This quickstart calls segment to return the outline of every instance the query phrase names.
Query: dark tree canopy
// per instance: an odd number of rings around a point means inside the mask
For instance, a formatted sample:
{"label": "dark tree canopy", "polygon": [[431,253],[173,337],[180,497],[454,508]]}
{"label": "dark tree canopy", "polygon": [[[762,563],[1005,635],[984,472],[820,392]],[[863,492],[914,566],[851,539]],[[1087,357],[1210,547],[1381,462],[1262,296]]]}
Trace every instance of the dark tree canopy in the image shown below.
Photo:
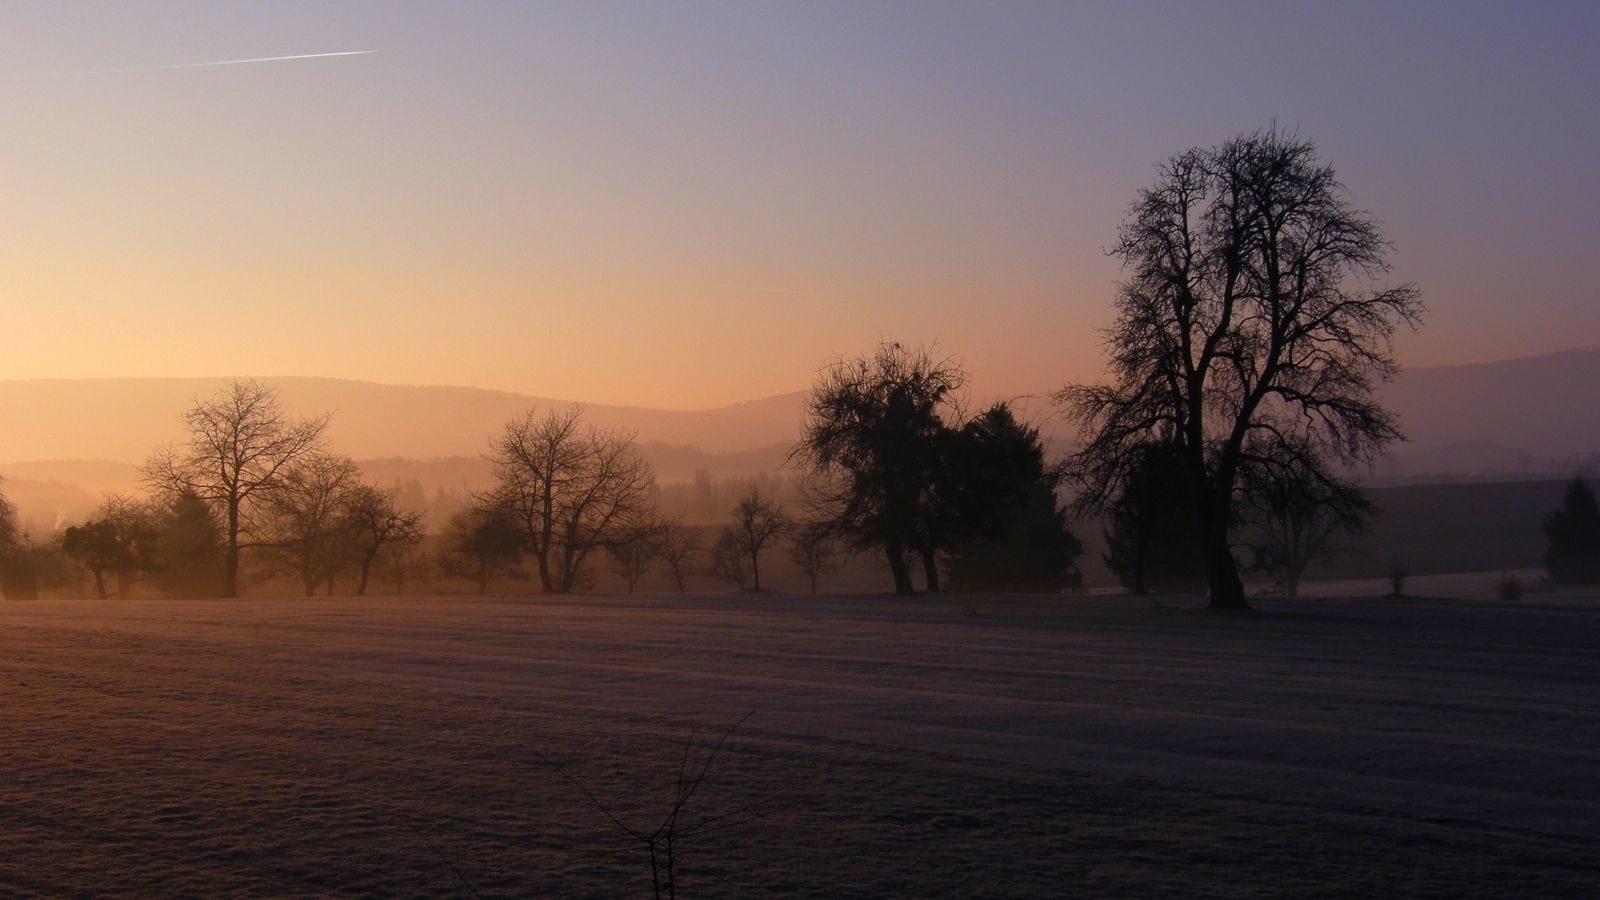
{"label": "dark tree canopy", "polygon": [[813,498],[821,516],[837,524],[839,532],[860,548],[884,552],[897,593],[914,593],[907,557],[911,551],[921,554],[930,591],[938,586],[933,497],[939,481],[941,443],[946,417],[954,414],[953,397],[965,382],[965,373],[952,362],[936,360],[924,349],[913,350],[897,343],[882,343],[872,357],[837,361],[822,373],[809,398],[802,439],[790,457],[814,472]]}
{"label": "dark tree canopy", "polygon": [[38,594],[38,580],[30,555],[30,547],[19,522],[15,506],[0,492],[0,596],[12,600],[34,600]]}
{"label": "dark tree canopy", "polygon": [[1561,507],[1547,516],[1543,529],[1548,545],[1543,559],[1550,578],[1557,583],[1582,584],[1600,584],[1600,506],[1592,489],[1580,478],[1575,478],[1566,490]]}
{"label": "dark tree canopy", "polygon": [[81,524],[68,527],[61,536],[61,548],[64,553],[90,571],[98,598],[107,599],[106,575],[116,578],[118,597],[127,597],[136,578],[158,568],[158,544],[161,530],[159,509],[120,496],[109,496],[97,510],[95,517]]}
{"label": "dark tree canopy", "polygon": [[957,514],[952,526],[959,536],[945,561],[950,584],[954,589],[1042,593],[1055,593],[1082,583],[1074,565],[1083,547],[1069,527],[1066,513],[1056,498],[1061,473],[1046,464],[1044,448],[1037,429],[1019,423],[1007,404],[998,404],[972,420],[954,435],[954,453],[961,463],[953,480],[960,485],[953,507]]}
{"label": "dark tree canopy", "polygon": [[181,492],[165,505],[156,544],[157,563],[153,578],[157,586],[172,596],[197,597],[213,595],[225,572],[225,537],[217,524],[214,512],[208,503],[192,492]]}
{"label": "dark tree canopy", "polygon": [[439,570],[447,576],[465,578],[475,583],[480,594],[486,593],[490,585],[501,579],[526,578],[527,574],[519,568],[524,552],[524,538],[516,515],[506,507],[490,504],[472,506],[453,515],[447,523],[443,534]]}
{"label": "dark tree canopy", "polygon": [[1057,399],[1082,426],[1084,447],[1072,460],[1086,504],[1103,506],[1118,494],[1136,447],[1160,439],[1177,446],[1195,495],[1195,516],[1202,534],[1211,606],[1243,609],[1247,604],[1230,540],[1240,470],[1254,454],[1281,444],[1306,447],[1336,467],[1366,462],[1400,434],[1395,418],[1374,400],[1374,386],[1396,372],[1390,341],[1397,326],[1419,324],[1422,308],[1414,288],[1380,286],[1388,245],[1371,216],[1353,207],[1331,167],[1319,159],[1313,144],[1271,128],[1209,148],[1193,148],[1161,164],[1155,184],[1137,194],[1114,247],[1127,273],[1116,298],[1117,317],[1107,336],[1111,370],[1110,384],[1066,387]]}
{"label": "dark tree canopy", "polygon": [[1196,516],[1194,495],[1179,450],[1169,443],[1152,442],[1133,448],[1119,493],[1107,509],[1105,562],[1125,588],[1135,593],[1199,590],[1206,584],[1202,537]]}

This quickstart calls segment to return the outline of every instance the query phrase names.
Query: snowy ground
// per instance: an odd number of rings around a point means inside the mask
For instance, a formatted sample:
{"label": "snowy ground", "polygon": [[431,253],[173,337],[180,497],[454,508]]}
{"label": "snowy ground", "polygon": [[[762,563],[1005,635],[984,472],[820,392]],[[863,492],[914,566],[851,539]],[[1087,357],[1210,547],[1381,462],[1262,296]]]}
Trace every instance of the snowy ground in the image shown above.
{"label": "snowy ground", "polygon": [[1134,599],[676,597],[467,600],[50,601],[0,604],[0,894],[468,895],[561,895],[618,896],[648,892],[648,861],[554,766],[578,779],[627,824],[646,829],[664,812],[687,737],[712,735],[752,709],[688,808],[689,817],[727,815],[730,826],[679,844],[683,896],[1437,895],[1595,896],[1600,883],[1600,597],[1538,590],[1513,607],[1493,601],[1493,572],[1459,584],[1461,601],[1261,601],[1259,614],[1214,617],[1177,601]]}

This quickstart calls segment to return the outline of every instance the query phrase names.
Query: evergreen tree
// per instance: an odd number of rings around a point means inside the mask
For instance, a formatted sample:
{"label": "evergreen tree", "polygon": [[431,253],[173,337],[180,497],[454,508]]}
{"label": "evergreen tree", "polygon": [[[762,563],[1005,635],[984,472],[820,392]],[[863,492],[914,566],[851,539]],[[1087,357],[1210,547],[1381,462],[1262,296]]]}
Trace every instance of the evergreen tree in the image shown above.
{"label": "evergreen tree", "polygon": [[1007,405],[999,403],[954,433],[956,449],[952,480],[957,487],[944,496],[953,498],[951,531],[961,535],[945,562],[949,581],[954,589],[1054,593],[1080,583],[1074,564],[1082,551],[1081,542],[1072,534],[1056,494],[1061,475],[1045,464],[1044,450],[1037,431],[1018,422]]}
{"label": "evergreen tree", "polygon": [[1575,478],[1565,492],[1562,506],[1547,517],[1543,529],[1548,542],[1544,563],[1550,577],[1554,582],[1572,584],[1600,584],[1600,506],[1592,489],[1580,478]]}
{"label": "evergreen tree", "polygon": [[1165,443],[1148,443],[1136,449],[1120,494],[1111,506],[1105,536],[1107,544],[1106,563],[1127,589],[1139,594],[1149,591],[1194,591],[1205,585],[1205,564],[1202,535],[1195,516],[1193,490],[1176,449]]}
{"label": "evergreen tree", "polygon": [[208,503],[195,493],[185,491],[178,494],[167,507],[156,542],[155,584],[169,594],[178,597],[195,597],[214,596],[223,578],[225,566],[225,538]]}

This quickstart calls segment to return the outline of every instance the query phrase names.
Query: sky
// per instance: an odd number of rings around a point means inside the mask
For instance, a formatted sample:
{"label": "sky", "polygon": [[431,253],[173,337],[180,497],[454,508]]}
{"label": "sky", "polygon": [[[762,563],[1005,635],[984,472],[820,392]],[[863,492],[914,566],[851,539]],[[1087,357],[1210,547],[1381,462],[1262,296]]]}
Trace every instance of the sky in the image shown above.
{"label": "sky", "polygon": [[[880,339],[932,344],[964,364],[982,395],[1035,395],[1099,375],[1119,267],[1105,252],[1129,203],[1165,157],[1276,123],[1312,141],[1394,243],[1392,280],[1417,283],[1429,309],[1422,332],[1400,336],[1398,356],[1412,366],[1495,360],[1600,344],[1592,261],[1600,239],[1599,3],[918,3],[8,3],[0,33],[0,211],[0,378],[300,375],[487,387],[600,403],[698,409],[804,389],[831,357],[866,354]],[[188,64],[353,50],[367,54],[213,66]]]}

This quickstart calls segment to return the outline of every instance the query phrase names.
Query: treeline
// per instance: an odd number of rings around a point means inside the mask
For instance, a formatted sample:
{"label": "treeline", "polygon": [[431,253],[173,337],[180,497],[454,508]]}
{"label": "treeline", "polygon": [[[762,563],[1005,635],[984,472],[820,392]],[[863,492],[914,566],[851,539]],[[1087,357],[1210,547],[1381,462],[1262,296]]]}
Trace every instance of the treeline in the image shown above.
{"label": "treeline", "polygon": [[[391,571],[398,586],[425,570],[487,589],[499,581],[527,580],[547,592],[580,591],[608,570],[632,588],[650,571],[665,572],[680,590],[692,575],[759,590],[769,557],[782,547],[814,586],[852,555],[878,560],[894,590],[1069,590],[1079,585],[1080,542],[1068,527],[1068,509],[1104,520],[1108,564],[1131,590],[1201,589],[1215,609],[1247,609],[1245,574],[1266,578],[1293,595],[1311,560],[1368,526],[1374,508],[1352,479],[1403,433],[1395,415],[1377,402],[1375,388],[1399,371],[1391,350],[1397,329],[1419,327],[1424,309],[1415,286],[1380,284],[1391,245],[1308,142],[1273,126],[1208,147],[1192,147],[1158,164],[1155,182],[1136,194],[1111,250],[1125,267],[1105,336],[1107,381],[1063,386],[1053,400],[1079,428],[1077,449],[1063,461],[1047,460],[1037,432],[1004,403],[970,412],[959,402],[966,372],[924,350],[885,342],[873,354],[828,365],[809,396],[801,441],[791,452],[792,476],[722,492],[708,481],[664,492],[628,435],[589,427],[578,410],[526,414],[492,438],[490,486],[466,499],[430,539],[393,491],[363,483],[354,465],[322,445],[326,419],[288,421],[268,388],[244,381],[187,413],[189,442],[159,451],[144,468],[154,505],[111,502],[69,538],[37,545],[7,535],[5,584],[25,593],[56,553],[110,573],[118,586],[134,573],[176,564],[158,536],[173,528],[180,508],[206,511],[221,594],[236,594],[242,554],[310,592],[344,579],[362,591],[374,570]],[[1595,569],[1594,498],[1580,482],[1546,525],[1552,576],[1587,579]],[[714,514],[722,519],[711,529],[692,524]]]}
{"label": "treeline", "polygon": [[851,412],[814,406],[811,427],[830,414],[839,430],[826,440],[796,447],[794,471],[718,481],[702,470],[692,482],[661,489],[630,436],[589,426],[578,409],[531,413],[510,422],[490,443],[491,488],[465,495],[435,495],[455,507],[430,531],[425,493],[416,481],[368,484],[356,463],[326,446],[327,416],[293,420],[282,411],[273,388],[243,379],[184,413],[186,440],[157,449],[143,466],[148,497],[109,495],[87,519],[37,541],[23,537],[9,504],[5,509],[5,596],[31,598],[42,589],[125,597],[140,591],[177,596],[238,596],[247,580],[256,591],[291,585],[298,594],[365,593],[377,581],[399,593],[412,589],[489,591],[492,587],[562,593],[592,588],[603,572],[631,591],[652,573],[680,592],[708,579],[742,590],[762,590],[775,562],[815,591],[847,562],[868,550],[889,561],[897,590],[912,590],[905,564],[907,553],[920,554],[924,590],[939,590],[943,568],[958,588],[1056,591],[1082,584],[1073,564],[1080,550],[1055,495],[1060,476],[1046,463],[1037,431],[1019,424],[1004,404],[964,420],[948,394],[966,376],[951,367],[934,374],[927,356],[886,344],[875,358],[840,364],[817,402],[848,405]]}

